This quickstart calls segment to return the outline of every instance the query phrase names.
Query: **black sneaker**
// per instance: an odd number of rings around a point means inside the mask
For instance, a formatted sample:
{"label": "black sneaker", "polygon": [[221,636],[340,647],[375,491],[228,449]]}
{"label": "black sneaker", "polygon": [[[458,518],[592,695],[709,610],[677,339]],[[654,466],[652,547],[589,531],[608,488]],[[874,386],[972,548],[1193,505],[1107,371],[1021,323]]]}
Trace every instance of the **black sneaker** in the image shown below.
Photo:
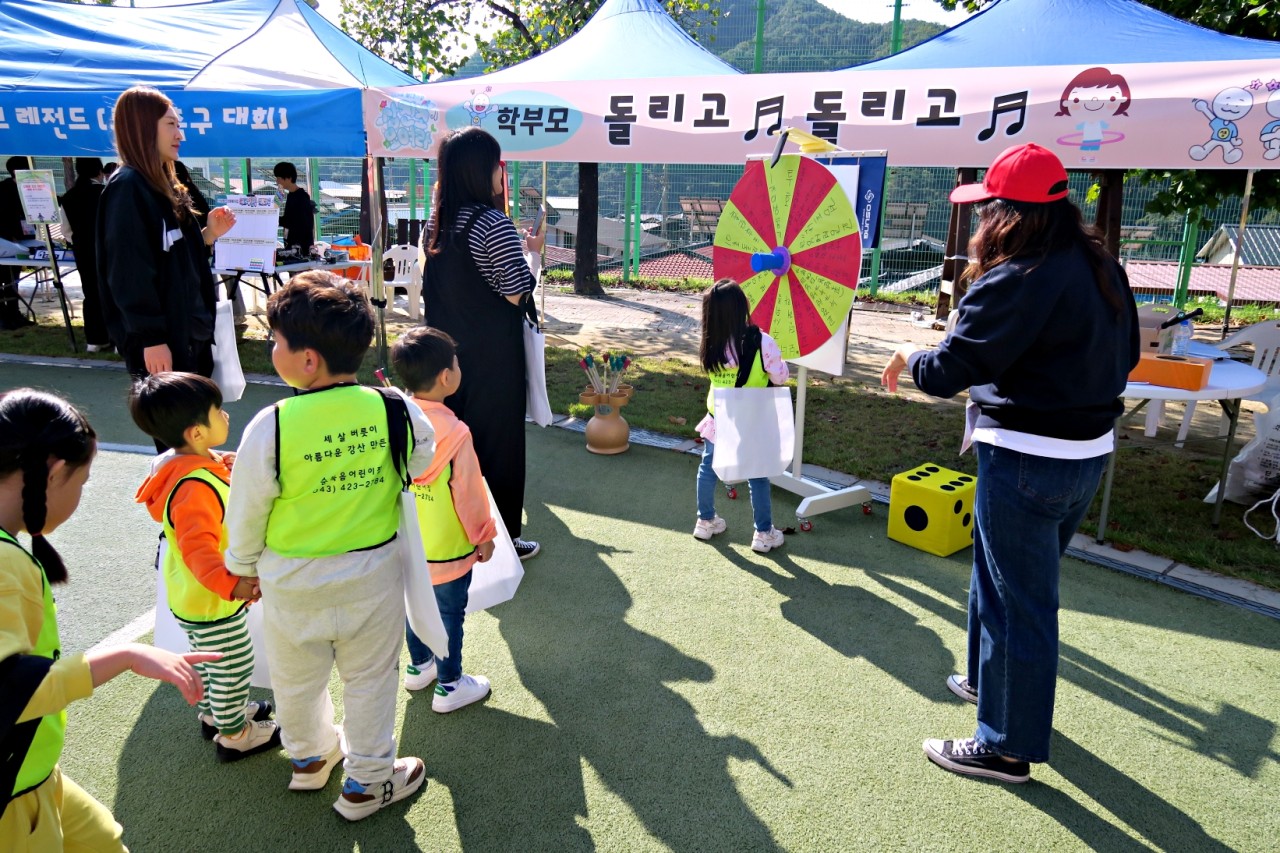
{"label": "black sneaker", "polygon": [[540,551],[540,546],[538,542],[524,540],[520,538],[514,538],[513,543],[518,558],[522,561],[527,560],[537,555]]}
{"label": "black sneaker", "polygon": [[923,744],[924,752],[929,759],[943,768],[959,774],[986,778],[1013,783],[1027,782],[1030,778],[1029,763],[1024,761],[1009,762],[974,737],[957,740],[927,739]]}
{"label": "black sneaker", "polygon": [[978,704],[978,694],[977,690],[973,688],[967,678],[957,674],[953,674],[947,678],[947,686],[953,694],[967,702],[974,704]]}

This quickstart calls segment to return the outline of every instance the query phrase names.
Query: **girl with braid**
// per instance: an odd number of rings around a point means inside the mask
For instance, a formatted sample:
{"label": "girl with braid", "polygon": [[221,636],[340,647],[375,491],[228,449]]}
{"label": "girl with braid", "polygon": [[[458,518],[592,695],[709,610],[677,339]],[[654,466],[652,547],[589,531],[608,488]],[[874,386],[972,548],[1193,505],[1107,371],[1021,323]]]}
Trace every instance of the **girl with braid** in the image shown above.
{"label": "girl with braid", "polygon": [[[68,702],[88,697],[96,687],[126,671],[175,684],[190,705],[200,701],[204,689],[194,665],[217,659],[218,654],[198,653],[179,655],[135,643],[95,652],[62,657],[51,585],[67,582],[67,572],[60,555],[44,537],[68,519],[78,505],[96,450],[96,434],[82,414],[60,397],[27,388],[0,394],[0,787],[5,805],[0,820],[0,849],[17,853],[72,850],[123,851],[122,829],[104,806],[60,772],[58,762],[63,744]],[[30,549],[23,547],[16,537],[22,531],[31,535]]]}

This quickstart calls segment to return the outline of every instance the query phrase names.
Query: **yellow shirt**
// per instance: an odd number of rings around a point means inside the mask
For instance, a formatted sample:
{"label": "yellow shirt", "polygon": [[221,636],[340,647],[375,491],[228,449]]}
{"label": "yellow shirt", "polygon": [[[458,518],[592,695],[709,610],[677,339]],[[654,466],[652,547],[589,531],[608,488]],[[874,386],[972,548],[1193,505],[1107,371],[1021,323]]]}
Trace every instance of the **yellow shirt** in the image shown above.
{"label": "yellow shirt", "polygon": [[[28,654],[34,648],[43,622],[43,590],[39,568],[24,551],[11,543],[0,541],[0,660],[16,654]],[[87,660],[83,654],[62,657],[51,667],[19,718],[19,723],[59,712],[73,701],[91,696],[93,690],[92,677]]]}

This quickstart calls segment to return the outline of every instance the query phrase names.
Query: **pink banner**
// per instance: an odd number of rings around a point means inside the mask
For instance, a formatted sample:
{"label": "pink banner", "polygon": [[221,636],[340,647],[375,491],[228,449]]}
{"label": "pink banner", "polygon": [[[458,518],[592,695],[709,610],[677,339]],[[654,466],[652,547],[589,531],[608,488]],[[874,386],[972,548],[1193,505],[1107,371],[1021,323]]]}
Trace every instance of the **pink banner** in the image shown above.
{"label": "pink banner", "polygon": [[782,127],[801,128],[849,150],[887,150],[891,166],[985,166],[1007,145],[1034,141],[1059,153],[1068,168],[1268,168],[1280,157],[1280,62],[1256,61],[1167,63],[896,71],[857,71],[570,82],[486,83],[484,77],[365,92],[364,111],[370,150],[374,155],[430,157],[443,133],[473,124],[493,133],[511,159],[560,162],[735,163],[773,150],[772,131]]}

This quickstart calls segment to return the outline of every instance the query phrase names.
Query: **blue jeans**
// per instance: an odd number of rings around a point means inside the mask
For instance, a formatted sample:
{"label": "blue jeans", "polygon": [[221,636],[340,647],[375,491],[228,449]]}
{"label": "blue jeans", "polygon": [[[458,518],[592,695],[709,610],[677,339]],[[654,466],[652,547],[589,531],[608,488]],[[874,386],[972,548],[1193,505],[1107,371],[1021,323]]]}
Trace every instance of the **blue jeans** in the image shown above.
{"label": "blue jeans", "polygon": [[[452,581],[433,587],[443,624],[448,634],[448,658],[436,658],[438,681],[447,683],[457,680],[462,674],[463,625],[472,573],[469,569],[466,574]],[[406,621],[406,639],[412,664],[420,668],[430,664],[434,656],[429,649],[416,635]]]}
{"label": "blue jeans", "polygon": [[[712,441],[704,441],[703,456],[698,470],[696,491],[698,518],[708,521],[716,516],[714,504],[716,488],[719,480],[712,467],[714,448]],[[770,484],[768,478],[756,478],[748,480],[753,511],[755,530],[768,533],[772,528]]]}
{"label": "blue jeans", "polygon": [[968,609],[968,679],[978,691],[977,738],[1003,756],[1033,762],[1048,761],[1058,662],[1059,561],[1090,505],[1108,457],[1074,460],[1040,457],[976,442],[978,465],[975,505],[974,558]]}

